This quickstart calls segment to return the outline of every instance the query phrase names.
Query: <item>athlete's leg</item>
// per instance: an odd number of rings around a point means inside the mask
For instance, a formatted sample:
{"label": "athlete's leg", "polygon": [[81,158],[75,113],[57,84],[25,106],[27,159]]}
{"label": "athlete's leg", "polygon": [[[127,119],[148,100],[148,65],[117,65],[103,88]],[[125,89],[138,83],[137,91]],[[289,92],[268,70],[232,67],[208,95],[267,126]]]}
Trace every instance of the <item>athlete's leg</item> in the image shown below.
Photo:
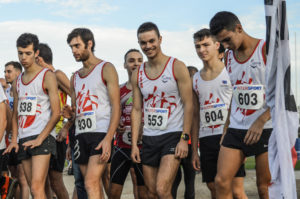
{"label": "athlete's leg", "polygon": [[103,175],[106,165],[106,163],[104,163],[100,162],[99,155],[93,155],[89,157],[88,165],[84,168],[81,164],[80,166],[81,170],[84,176],[85,182],[85,187],[88,194],[88,198],[95,199],[99,199],[104,197],[100,194],[103,193],[102,188],[102,184],[100,181],[102,175]]}
{"label": "athlete's leg", "polygon": [[[12,178],[17,179],[18,179],[18,172],[17,165],[8,165],[8,169],[10,172]],[[19,182],[16,188],[14,193],[14,197],[18,199],[21,198],[21,190]]]}
{"label": "athlete's leg", "polygon": [[139,198],[138,195],[137,179],[137,178],[135,174],[134,168],[132,166],[129,171],[130,171],[131,178],[132,180],[133,190],[134,198],[137,199]]}
{"label": "athlete's leg", "polygon": [[31,182],[32,176],[31,172],[32,168],[32,158],[27,158],[29,159],[22,160],[21,162],[24,172],[27,183],[30,189],[30,193],[31,191]]}
{"label": "athlete's leg", "polygon": [[271,175],[269,170],[268,157],[268,152],[265,152],[255,157],[256,165],[256,173],[257,185],[259,196],[262,199],[267,199],[269,198],[268,191],[268,186],[270,182],[271,178]]}
{"label": "athlete's leg", "polygon": [[104,190],[107,196],[109,195],[109,189],[110,175],[110,171],[111,163],[107,163],[104,173],[102,176],[102,181]]}
{"label": "athlete's leg", "polygon": [[44,188],[45,187],[45,183],[48,173],[50,158],[50,154],[46,154],[48,155],[36,155],[32,156],[32,168],[31,172],[32,172],[31,186],[31,190],[33,197],[33,198],[46,199],[46,196]]}
{"label": "athlete's leg", "polygon": [[[191,155],[184,159],[183,158],[182,164],[181,162],[183,169],[184,175],[185,189],[184,198],[187,199],[194,199],[195,197],[195,177],[196,173],[194,169],[193,168],[191,161]],[[191,147],[189,147],[189,151],[190,149],[191,151]],[[191,153],[190,151],[188,152]]]}
{"label": "athlete's leg", "polygon": [[241,150],[221,146],[221,148],[219,154],[217,169],[217,175],[215,178],[216,193],[216,197],[219,199],[228,199],[233,197],[232,194],[232,181],[237,172],[241,165],[244,159],[244,155]]}
{"label": "athlete's leg", "polygon": [[216,194],[215,183],[213,182],[210,182],[206,183],[207,186],[210,191],[211,195],[211,199],[216,199]]}
{"label": "athlete's leg", "polygon": [[53,191],[56,195],[58,199],[68,199],[69,197],[68,193],[63,181],[63,177],[62,172],[57,171],[53,170],[49,170],[49,176],[51,187]]}
{"label": "athlete's leg", "polygon": [[175,199],[177,198],[177,191],[181,181],[182,177],[182,174],[180,166],[179,168],[176,175],[175,179],[173,183],[171,193],[172,193],[172,197]]}
{"label": "athlete's leg", "polygon": [[22,164],[18,164],[17,166],[18,172],[18,183],[19,181],[21,195],[20,196],[21,199],[29,199],[29,187],[25,177],[24,170]]}
{"label": "athlete's leg", "polygon": [[143,172],[145,184],[147,188],[148,192],[148,198],[151,199],[157,199],[158,197],[156,190],[156,184],[158,168],[149,166],[147,165],[143,165]]}
{"label": "athlete's leg", "polygon": [[232,186],[233,198],[236,199],[248,199],[248,198],[245,192],[244,187],[244,177],[235,177],[232,182]]}
{"label": "athlete's leg", "polygon": [[52,199],[53,197],[53,193],[51,188],[49,176],[47,176],[45,183],[45,192],[48,199]]}
{"label": "athlete's leg", "polygon": [[169,155],[164,155],[161,159],[159,168],[157,176],[156,189],[157,193],[159,198],[170,199],[172,199],[171,191],[174,180],[176,176],[176,174],[180,164],[180,159],[176,159],[174,154],[167,154]]}

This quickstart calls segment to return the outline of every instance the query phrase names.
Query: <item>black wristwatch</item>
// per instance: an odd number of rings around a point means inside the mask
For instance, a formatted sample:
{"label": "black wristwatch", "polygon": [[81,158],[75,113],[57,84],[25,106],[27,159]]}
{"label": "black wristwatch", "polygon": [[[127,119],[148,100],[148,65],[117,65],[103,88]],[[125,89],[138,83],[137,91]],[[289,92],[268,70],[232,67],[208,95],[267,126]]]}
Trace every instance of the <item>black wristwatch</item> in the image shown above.
{"label": "black wristwatch", "polygon": [[181,138],[186,141],[188,141],[190,139],[190,135],[186,133],[182,133]]}

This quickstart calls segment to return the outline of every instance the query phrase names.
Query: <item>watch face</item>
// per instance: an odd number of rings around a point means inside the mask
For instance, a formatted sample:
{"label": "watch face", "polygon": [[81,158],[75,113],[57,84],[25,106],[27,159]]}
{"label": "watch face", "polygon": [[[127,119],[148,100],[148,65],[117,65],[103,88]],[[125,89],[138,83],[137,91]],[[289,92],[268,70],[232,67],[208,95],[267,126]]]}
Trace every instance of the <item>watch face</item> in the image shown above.
{"label": "watch face", "polygon": [[187,134],[183,134],[183,140],[189,140],[189,135]]}

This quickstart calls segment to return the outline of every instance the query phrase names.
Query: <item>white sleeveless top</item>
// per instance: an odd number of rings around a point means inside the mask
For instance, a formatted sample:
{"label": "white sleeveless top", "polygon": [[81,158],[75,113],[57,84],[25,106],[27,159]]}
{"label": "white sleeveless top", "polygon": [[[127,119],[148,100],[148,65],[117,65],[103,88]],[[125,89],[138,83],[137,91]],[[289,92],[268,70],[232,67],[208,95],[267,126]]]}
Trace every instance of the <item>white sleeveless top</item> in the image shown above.
{"label": "white sleeveless top", "polygon": [[[231,82],[233,86],[233,98],[231,108],[230,123],[229,127],[239,129],[249,129],[255,120],[263,113],[267,110],[265,99],[265,59],[263,55],[263,47],[266,43],[262,40],[260,40],[251,56],[245,61],[241,63],[236,59],[233,51],[229,49],[227,56],[226,67],[230,77]],[[270,119],[265,125],[263,129],[272,128],[272,121]],[[260,101],[261,107],[259,108],[245,108],[245,106],[249,106],[259,104]],[[252,93],[255,91],[256,93]]]}
{"label": "white sleeveless top", "polygon": [[[6,148],[6,144],[5,139],[6,131],[4,131],[2,139],[0,141],[0,150],[2,150]],[[7,99],[7,98],[5,94],[3,89],[2,88],[1,86],[0,88],[0,103],[4,102],[5,103]]]}
{"label": "white sleeveless top", "polygon": [[[107,62],[103,61],[98,64],[85,76],[81,77],[78,71],[74,74],[74,85],[76,96],[76,127],[75,134],[77,135],[81,133],[88,132],[97,132],[106,133],[109,127],[111,116],[111,107],[107,88],[105,82],[103,78],[103,68]],[[82,118],[92,112],[94,114],[93,118],[95,119],[93,126],[87,129],[88,123],[87,119],[86,126]]]}
{"label": "white sleeveless top", "polygon": [[[50,100],[46,90],[44,88],[44,80],[46,72],[51,70],[44,68],[29,82],[25,85],[22,80],[23,73],[20,74],[17,79],[18,106],[18,133],[20,139],[35,135],[39,135],[46,126],[51,116],[51,109]],[[55,136],[54,128],[50,134],[53,136]]]}
{"label": "white sleeveless top", "polygon": [[201,78],[200,71],[196,73],[193,77],[193,89],[198,97],[200,107],[200,119],[199,138],[208,136],[219,135],[223,133],[225,123],[227,118],[229,106],[230,106],[232,95],[232,86],[230,82],[229,76],[225,67],[220,74],[214,79],[209,81],[206,81]]}
{"label": "white sleeveless top", "polygon": [[144,118],[144,131],[143,135],[150,136],[155,136],[165,134],[170,132],[183,131],[183,106],[176,80],[174,74],[174,66],[175,58],[170,57],[167,62],[161,74],[157,78],[153,79],[149,78],[145,72],[145,62],[140,66],[138,70],[138,84],[140,89],[143,96]]}

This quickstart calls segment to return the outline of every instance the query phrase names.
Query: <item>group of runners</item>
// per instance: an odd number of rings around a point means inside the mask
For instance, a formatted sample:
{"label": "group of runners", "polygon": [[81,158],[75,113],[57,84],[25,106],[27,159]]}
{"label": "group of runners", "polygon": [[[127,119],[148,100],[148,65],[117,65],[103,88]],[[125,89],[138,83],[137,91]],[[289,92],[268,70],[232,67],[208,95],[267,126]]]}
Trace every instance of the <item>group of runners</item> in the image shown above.
{"label": "group of runners", "polygon": [[[128,74],[128,81],[119,86],[118,75],[114,65],[95,56],[94,52],[95,44],[93,33],[88,28],[76,28],[67,35],[67,42],[76,61],[82,63],[82,67],[73,73],[70,79],[60,70],[55,70],[52,64],[52,53],[48,44],[40,43],[36,35],[29,33],[22,34],[16,41],[19,62],[8,62],[5,66],[5,80],[0,91],[0,143],[1,160],[0,168],[1,176],[0,181],[2,198],[29,198],[30,192],[33,198],[70,198],[63,182],[62,174],[66,157],[73,160],[75,183],[73,198],[104,198],[105,193],[109,198],[120,198],[125,180],[129,172],[133,181],[135,198],[175,198],[181,175],[180,165],[182,165],[186,186],[185,198],[195,198],[195,171],[202,171],[202,179],[206,184],[211,193],[211,198],[247,198],[244,188],[245,169],[244,164],[247,157],[255,155],[258,194],[260,198],[268,198],[268,188],[270,180],[270,174],[268,166],[268,142],[272,126],[269,109],[265,102],[265,77],[266,55],[265,42],[250,36],[245,32],[237,16],[230,12],[223,11],[216,14],[210,21],[210,29],[201,29],[193,35],[195,51],[203,63],[203,67],[199,72],[196,67],[187,66],[181,61],[163,53],[161,47],[162,37],[157,26],[151,22],[142,23],[137,30],[138,43],[148,61],[144,61],[142,53],[136,49],[129,49],[124,56],[124,66]],[[71,99],[71,105],[66,104],[68,94]],[[7,158],[11,177],[7,173]],[[65,143],[68,135],[68,145]]]}

